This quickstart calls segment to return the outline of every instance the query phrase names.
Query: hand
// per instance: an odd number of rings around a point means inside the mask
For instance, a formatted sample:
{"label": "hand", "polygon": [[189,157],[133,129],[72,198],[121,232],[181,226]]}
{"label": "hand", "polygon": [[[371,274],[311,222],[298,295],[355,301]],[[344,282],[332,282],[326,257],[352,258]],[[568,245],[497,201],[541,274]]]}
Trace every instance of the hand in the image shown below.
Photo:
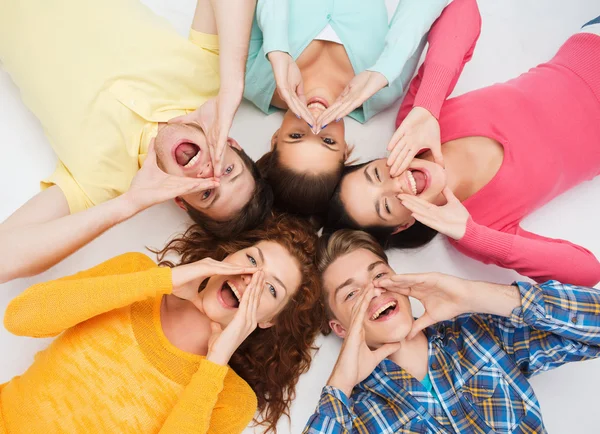
{"label": "hand", "polygon": [[441,149],[440,128],[438,120],[427,110],[421,107],[413,107],[394,134],[386,149],[391,152],[387,160],[387,164],[390,168],[390,175],[393,177],[398,176],[406,170],[413,159],[422,149],[430,149],[435,162],[443,167],[444,165]]}
{"label": "hand", "polygon": [[316,122],[316,134],[331,122],[340,120],[347,115],[360,106],[373,95],[388,84],[387,80],[381,73],[372,71],[363,71],[352,79],[340,95],[332,105],[320,115]]}
{"label": "hand", "polygon": [[258,323],[257,312],[262,294],[265,288],[265,275],[263,271],[258,271],[253,276],[242,297],[238,310],[231,321],[224,330],[219,324],[213,323],[211,325],[212,334],[209,340],[209,346],[206,359],[214,363],[222,365],[226,365],[233,354],[242,343],[256,328]]}
{"label": "hand", "polygon": [[474,282],[439,273],[428,273],[424,274],[417,274],[395,275],[377,281],[377,286],[389,291],[416,298],[423,304],[425,311],[422,316],[414,322],[407,339],[412,339],[422,330],[436,323],[454,318],[465,313],[472,312],[471,300],[475,294]]}
{"label": "hand", "polygon": [[146,159],[141,168],[133,179],[129,189],[124,195],[133,206],[137,212],[159,203],[175,198],[182,195],[195,193],[215,188],[219,186],[219,180],[194,178],[171,175],[164,172],[158,167],[154,147],[154,139],[152,139]]}
{"label": "hand", "polygon": [[447,205],[439,206],[430,203],[420,197],[407,194],[401,194],[397,196],[402,202],[402,205],[412,212],[412,216],[418,221],[435,230],[443,234],[456,240],[460,240],[465,235],[468,220],[470,216],[469,212],[448,187],[445,187],[442,193],[447,201]]}
{"label": "hand", "polygon": [[279,51],[268,52],[268,58],[272,66],[275,78],[278,93],[281,99],[285,102],[287,106],[297,117],[303,119],[312,128],[314,129],[315,121],[307,106],[304,92],[302,75],[296,63],[291,56],[287,53]]}
{"label": "hand", "polygon": [[343,391],[349,397],[355,385],[367,378],[379,363],[391,354],[397,351],[400,347],[400,343],[386,344],[373,351],[366,345],[365,338],[364,323],[367,309],[374,295],[374,290],[373,285],[370,285],[359,298],[352,309],[351,323],[347,335],[344,340],[340,354],[328,383],[328,385],[335,387]]}
{"label": "hand", "polygon": [[172,294],[180,298],[194,302],[199,296],[198,289],[201,283],[206,279],[215,275],[221,275],[223,276],[234,275],[255,274],[259,268],[251,267],[245,267],[224,262],[217,261],[211,258],[206,258],[192,263],[177,266],[172,269],[172,281],[173,287]]}
{"label": "hand", "polygon": [[215,177],[218,178],[222,175],[224,154],[233,120],[241,102],[242,94],[237,91],[233,91],[221,90],[218,96],[210,99],[197,109],[189,114],[171,119],[169,123],[195,123],[199,125],[205,133],[213,167]]}

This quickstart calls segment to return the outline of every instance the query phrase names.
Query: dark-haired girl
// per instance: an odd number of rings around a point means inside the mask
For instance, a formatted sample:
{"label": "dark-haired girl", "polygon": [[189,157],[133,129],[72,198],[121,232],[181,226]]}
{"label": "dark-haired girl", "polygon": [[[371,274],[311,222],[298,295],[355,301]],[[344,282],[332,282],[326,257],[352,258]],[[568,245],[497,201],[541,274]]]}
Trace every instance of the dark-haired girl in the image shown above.
{"label": "dark-haired girl", "polygon": [[[508,82],[473,91],[445,101],[453,89],[465,63],[471,58],[480,29],[480,18],[473,0],[456,0],[444,12],[429,34],[431,48],[400,109],[397,120],[398,130],[388,148],[391,152],[389,158],[347,168],[330,205],[328,223],[329,228],[350,227],[366,229],[388,247],[416,247],[428,243],[438,231],[446,235],[460,251],[476,259],[511,269],[539,281],[553,279],[578,285],[593,286],[600,280],[600,263],[590,251],[567,241],[547,238],[523,230],[519,224],[525,216],[563,192],[600,174],[600,33],[596,19],[564,44],[553,59]],[[436,49],[436,40],[450,38],[463,49],[460,56]],[[435,155],[444,162],[445,168],[433,161]],[[437,98],[431,98],[432,90],[437,90]],[[424,148],[430,149],[413,159]]]}
{"label": "dark-haired girl", "polygon": [[322,313],[318,304],[319,294],[314,263],[316,236],[310,227],[290,217],[280,216],[272,219],[262,228],[246,234],[236,241],[214,244],[193,229],[169,244],[163,253],[174,252],[181,254],[181,266],[159,268],[145,255],[138,253],[121,255],[91,269],[59,280],[34,285],[9,304],[4,321],[7,329],[16,334],[36,337],[59,336],[47,349],[39,353],[27,371],[0,387],[0,432],[139,433],[239,433],[248,425],[258,408],[262,413],[262,422],[273,431],[278,418],[288,410],[299,375],[309,367],[311,344],[319,328]]}

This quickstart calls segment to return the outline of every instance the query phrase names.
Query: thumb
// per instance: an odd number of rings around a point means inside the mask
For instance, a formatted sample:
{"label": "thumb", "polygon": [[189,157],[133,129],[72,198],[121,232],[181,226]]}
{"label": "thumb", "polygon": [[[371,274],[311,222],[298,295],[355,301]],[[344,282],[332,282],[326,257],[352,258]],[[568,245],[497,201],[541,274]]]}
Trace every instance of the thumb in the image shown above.
{"label": "thumb", "polygon": [[434,159],[434,162],[445,168],[444,162],[444,158],[440,148],[434,147],[436,148],[431,148],[431,152]]}
{"label": "thumb", "polygon": [[391,343],[385,344],[373,352],[374,355],[378,363],[391,355],[399,350],[401,346],[400,342],[395,343]]}
{"label": "thumb", "polygon": [[306,105],[307,101],[304,91],[304,88],[303,81],[301,80],[298,85],[296,89],[296,92],[298,97],[303,104]]}
{"label": "thumb", "polygon": [[442,193],[446,199],[447,201],[447,203],[460,203],[460,202],[453,192],[450,188],[446,186],[443,190]]}
{"label": "thumb", "polygon": [[436,323],[436,322],[426,311],[423,315],[414,321],[413,325],[407,339],[412,339],[420,332],[426,328]]}
{"label": "thumb", "polygon": [[211,322],[210,324],[211,330],[211,334],[216,334],[222,332],[223,329],[222,328],[220,324],[216,322]]}
{"label": "thumb", "polygon": [[191,121],[192,120],[192,116],[194,112],[178,116],[169,120],[167,123],[186,123]]}

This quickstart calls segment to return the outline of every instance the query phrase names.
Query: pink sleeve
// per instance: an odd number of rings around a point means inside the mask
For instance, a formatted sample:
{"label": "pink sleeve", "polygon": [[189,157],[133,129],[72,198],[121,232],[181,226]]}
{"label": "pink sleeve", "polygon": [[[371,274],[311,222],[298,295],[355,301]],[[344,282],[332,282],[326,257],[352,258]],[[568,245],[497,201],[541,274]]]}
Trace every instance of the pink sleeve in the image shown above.
{"label": "pink sleeve", "polygon": [[548,280],[557,280],[564,283],[590,287],[596,285],[600,280],[600,263],[592,252],[582,247],[564,240],[543,237],[526,231],[517,226],[515,234],[498,231],[476,223],[470,217],[465,235],[462,240],[452,242],[459,250],[469,256],[486,263],[493,263],[501,267],[511,269],[538,282],[544,282]]}
{"label": "pink sleeve", "polygon": [[400,108],[396,122],[397,128],[411,109],[415,106],[419,106],[428,110],[438,119],[443,102],[451,94],[466,63],[471,59],[481,28],[481,18],[476,0],[454,0],[444,11],[432,27],[428,37],[429,48],[424,62],[417,75],[412,81],[406,96]]}

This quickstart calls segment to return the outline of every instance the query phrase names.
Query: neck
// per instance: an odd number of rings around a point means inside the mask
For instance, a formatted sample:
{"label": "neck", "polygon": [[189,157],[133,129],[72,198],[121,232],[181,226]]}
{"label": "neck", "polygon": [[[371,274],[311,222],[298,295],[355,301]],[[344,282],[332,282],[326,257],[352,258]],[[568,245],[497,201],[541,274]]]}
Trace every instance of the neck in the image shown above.
{"label": "neck", "polygon": [[428,342],[427,338],[423,332],[419,332],[419,334],[414,338],[410,340],[406,340],[402,342],[400,349],[388,357],[391,360],[418,380],[420,381],[426,376],[428,369]]}
{"label": "neck", "polygon": [[178,348],[186,352],[199,355],[206,355],[211,331],[210,326],[210,319],[202,312],[201,307],[195,306],[191,301],[184,300],[172,295],[165,295],[162,300],[160,318],[163,331],[169,342]]}

